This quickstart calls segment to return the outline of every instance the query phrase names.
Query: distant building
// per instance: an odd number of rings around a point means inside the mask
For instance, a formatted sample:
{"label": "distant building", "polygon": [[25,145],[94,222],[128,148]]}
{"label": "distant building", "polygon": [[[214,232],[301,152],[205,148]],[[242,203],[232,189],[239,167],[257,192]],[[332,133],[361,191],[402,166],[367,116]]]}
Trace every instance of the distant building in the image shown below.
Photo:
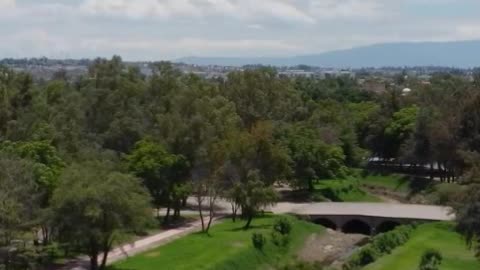
{"label": "distant building", "polygon": [[286,71],[278,72],[279,76],[294,77],[304,77],[308,78],[315,77],[316,75],[316,73],[310,71],[300,70],[284,70]]}
{"label": "distant building", "polygon": [[382,80],[368,79],[364,79],[363,83],[361,83],[361,85],[364,90],[376,93],[382,93],[386,92],[386,82]]}
{"label": "distant building", "polygon": [[402,91],[402,95],[405,96],[409,95],[412,91],[412,89],[408,88],[404,88]]}

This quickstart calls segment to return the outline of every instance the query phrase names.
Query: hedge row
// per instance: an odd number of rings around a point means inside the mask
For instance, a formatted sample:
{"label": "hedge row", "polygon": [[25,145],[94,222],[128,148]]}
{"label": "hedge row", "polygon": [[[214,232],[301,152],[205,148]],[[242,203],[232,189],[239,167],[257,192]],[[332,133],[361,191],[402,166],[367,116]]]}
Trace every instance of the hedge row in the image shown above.
{"label": "hedge row", "polygon": [[407,225],[398,227],[394,230],[383,234],[380,234],[374,237],[371,243],[368,244],[363,247],[350,258],[348,262],[344,264],[343,269],[346,270],[353,270],[360,269],[365,266],[376,261],[379,258],[385,255],[389,254],[397,247],[402,245],[408,241],[412,233],[416,227],[415,225]]}

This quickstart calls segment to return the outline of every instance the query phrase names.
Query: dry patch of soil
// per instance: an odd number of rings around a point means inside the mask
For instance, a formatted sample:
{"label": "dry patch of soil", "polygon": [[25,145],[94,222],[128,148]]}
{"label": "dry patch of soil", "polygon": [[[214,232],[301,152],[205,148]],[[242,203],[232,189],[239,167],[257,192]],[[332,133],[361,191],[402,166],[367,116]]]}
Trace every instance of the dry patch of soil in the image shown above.
{"label": "dry patch of soil", "polygon": [[160,252],[151,252],[149,253],[148,253],[144,256],[149,257],[158,257],[160,254]]}
{"label": "dry patch of soil", "polygon": [[368,241],[368,236],[356,234],[346,234],[328,229],[325,233],[320,235],[316,234],[310,236],[307,240],[304,246],[297,255],[300,260],[308,262],[319,262],[325,265],[338,264],[338,262],[347,257],[360,245]]}

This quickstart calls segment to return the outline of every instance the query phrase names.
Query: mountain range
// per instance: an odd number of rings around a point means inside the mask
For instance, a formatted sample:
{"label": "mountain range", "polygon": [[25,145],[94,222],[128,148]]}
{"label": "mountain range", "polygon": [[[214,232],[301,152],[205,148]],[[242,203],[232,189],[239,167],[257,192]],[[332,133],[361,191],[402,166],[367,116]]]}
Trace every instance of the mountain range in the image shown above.
{"label": "mountain range", "polygon": [[180,62],[188,64],[205,65],[238,66],[261,64],[261,65],[284,66],[293,66],[302,65],[337,68],[385,67],[426,66],[439,66],[465,68],[475,67],[480,66],[480,40],[473,40],[471,41],[439,42],[419,42],[389,43],[366,46],[349,49],[332,51],[318,54],[304,55],[289,57],[256,57],[252,58],[236,57],[188,57],[177,59],[176,62]]}

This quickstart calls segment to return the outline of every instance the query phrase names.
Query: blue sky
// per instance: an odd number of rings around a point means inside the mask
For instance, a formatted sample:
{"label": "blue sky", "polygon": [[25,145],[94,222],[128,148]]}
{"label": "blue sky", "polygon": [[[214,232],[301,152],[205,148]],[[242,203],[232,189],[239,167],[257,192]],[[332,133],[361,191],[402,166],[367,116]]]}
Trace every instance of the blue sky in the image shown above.
{"label": "blue sky", "polygon": [[447,41],[480,39],[480,0],[0,0],[0,57],[33,57],[44,56],[56,58],[105,57],[117,54],[128,60],[152,60],[173,59],[184,56],[285,56],[314,53],[384,42],[415,41]]}

